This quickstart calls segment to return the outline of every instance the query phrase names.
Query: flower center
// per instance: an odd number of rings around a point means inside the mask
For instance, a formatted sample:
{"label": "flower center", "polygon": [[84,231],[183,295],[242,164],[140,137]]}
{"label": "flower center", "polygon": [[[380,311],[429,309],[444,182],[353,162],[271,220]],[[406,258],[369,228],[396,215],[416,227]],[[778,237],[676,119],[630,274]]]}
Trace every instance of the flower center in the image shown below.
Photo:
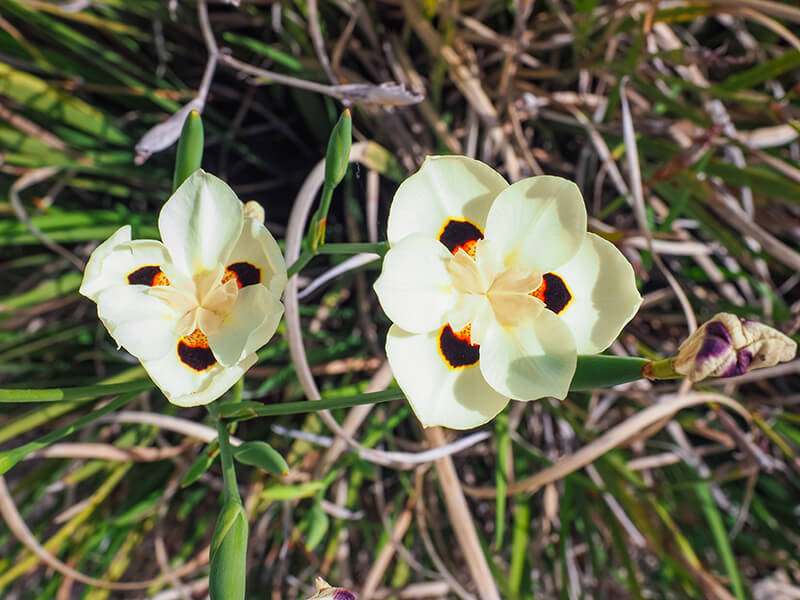
{"label": "flower center", "polygon": [[451,313],[449,322],[456,332],[468,324],[472,325],[471,338],[473,343],[478,343],[486,323],[487,311],[502,326],[514,326],[533,320],[544,307],[544,303],[533,294],[542,284],[542,274],[517,264],[506,265],[500,255],[486,238],[476,241],[474,257],[461,248],[457,249],[448,261],[447,268],[458,296],[455,308]]}
{"label": "flower center", "polygon": [[150,293],[161,298],[179,315],[175,333],[180,336],[188,336],[199,329],[205,335],[217,332],[231,311],[237,299],[239,286],[237,278],[224,277],[225,268],[221,265],[214,269],[196,274],[190,279],[170,273],[170,279],[172,286],[151,288]]}

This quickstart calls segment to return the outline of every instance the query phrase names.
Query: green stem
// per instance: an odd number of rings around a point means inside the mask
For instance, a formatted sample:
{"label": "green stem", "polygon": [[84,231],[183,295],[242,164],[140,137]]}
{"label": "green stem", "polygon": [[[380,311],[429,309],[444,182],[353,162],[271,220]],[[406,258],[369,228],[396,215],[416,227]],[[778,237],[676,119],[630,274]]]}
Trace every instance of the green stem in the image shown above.
{"label": "green stem", "polygon": [[388,250],[388,242],[379,242],[375,243],[327,243],[318,247],[317,254],[338,254],[353,255],[361,253],[375,253],[384,256]]}
{"label": "green stem", "polygon": [[64,401],[87,400],[105,396],[131,392],[142,392],[152,388],[154,384],[148,379],[143,379],[130,382],[69,388],[33,389],[0,389],[0,403],[60,402]]}
{"label": "green stem", "polygon": [[297,260],[288,268],[287,272],[288,278],[302,270],[317,254],[336,255],[354,255],[362,253],[375,253],[383,257],[388,250],[388,242],[379,242],[377,243],[325,243],[316,248],[316,252],[309,248],[302,251]]}
{"label": "green stem", "polygon": [[341,398],[330,398],[317,401],[303,401],[266,405],[256,402],[243,402],[239,404],[227,404],[220,407],[219,414],[220,418],[236,420],[245,420],[258,417],[308,413],[323,410],[331,410],[341,408],[348,408],[360,405],[386,402],[406,398],[400,389],[389,389],[380,392],[360,394]]}
{"label": "green stem", "polygon": [[222,418],[217,417],[217,428],[225,494],[225,499],[239,499],[239,494],[234,463],[232,447],[230,443],[227,425]]}
{"label": "green stem", "polygon": [[295,262],[287,268],[287,276],[290,278],[297,273],[303,269],[311,260],[315,254],[310,250],[307,249],[302,251],[302,252]]}
{"label": "green stem", "polygon": [[644,376],[651,380],[664,379],[674,379],[683,377],[674,369],[673,358],[666,358],[659,360],[649,362],[647,366],[643,369]]}

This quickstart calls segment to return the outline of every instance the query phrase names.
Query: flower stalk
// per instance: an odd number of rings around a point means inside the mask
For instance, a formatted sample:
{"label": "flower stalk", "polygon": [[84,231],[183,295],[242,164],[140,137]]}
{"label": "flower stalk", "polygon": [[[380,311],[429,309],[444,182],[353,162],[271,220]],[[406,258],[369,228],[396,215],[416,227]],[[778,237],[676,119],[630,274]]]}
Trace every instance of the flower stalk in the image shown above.
{"label": "flower stalk", "polygon": [[[224,502],[212,536],[210,555],[209,591],[211,600],[243,600],[245,596],[246,578],[246,562],[248,531],[248,520],[239,495],[233,456],[233,451],[229,438],[227,424],[217,416],[218,438],[224,485]],[[217,411],[211,408],[212,415]]]}

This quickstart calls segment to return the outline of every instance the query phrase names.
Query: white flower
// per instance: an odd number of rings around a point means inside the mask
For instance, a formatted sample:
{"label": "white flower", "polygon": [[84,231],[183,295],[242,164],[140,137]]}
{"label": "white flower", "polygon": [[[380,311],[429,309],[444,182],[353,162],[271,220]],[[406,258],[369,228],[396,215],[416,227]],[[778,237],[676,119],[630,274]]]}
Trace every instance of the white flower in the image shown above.
{"label": "white flower", "polygon": [[511,399],[532,400],[547,396],[565,398],[575,371],[577,354],[592,354],[606,349],[637,311],[641,301],[630,264],[610,242],[586,231],[587,216],[582,197],[575,183],[553,176],[531,177],[509,186],[499,174],[479,161],[457,156],[428,157],[420,170],[400,185],[391,206],[388,225],[389,250],[384,259],[383,270],[374,287],[384,310],[394,323],[387,336],[386,351],[395,377],[423,426],[441,425],[457,429],[476,427],[492,419]]}
{"label": "white flower", "polygon": [[190,176],[164,205],[159,216],[159,229],[164,243],[153,240],[131,240],[131,226],[123,226],[94,251],[86,267],[80,292],[97,303],[98,315],[118,345],[137,357],[158,387],[174,405],[187,406],[206,404],[224,394],[256,361],[255,352],[273,336],[284,310],[279,298],[287,282],[285,263],[277,243],[259,219],[244,214],[242,204],[228,185],[212,175],[199,170]]}

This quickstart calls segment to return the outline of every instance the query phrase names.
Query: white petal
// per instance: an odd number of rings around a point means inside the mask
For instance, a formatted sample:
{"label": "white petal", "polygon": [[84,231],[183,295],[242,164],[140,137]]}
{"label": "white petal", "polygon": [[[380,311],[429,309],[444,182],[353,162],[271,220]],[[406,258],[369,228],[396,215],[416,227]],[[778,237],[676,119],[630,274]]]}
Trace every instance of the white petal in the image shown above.
{"label": "white petal", "polygon": [[439,328],[445,321],[445,315],[454,305],[456,299],[452,289],[451,280],[446,267],[452,255],[441,243],[422,234],[415,234],[405,238],[389,250],[384,259],[382,271],[374,286],[382,307],[391,320],[407,331],[421,333]]}
{"label": "white petal", "polygon": [[636,314],[642,300],[636,286],[633,268],[619,250],[611,243],[597,235],[588,233],[578,253],[566,264],[556,270],[556,274],[563,278],[573,298],[559,315],[571,330],[575,341],[578,354],[591,354],[603,351],[613,342],[627,322]]}
{"label": "white petal", "polygon": [[551,271],[568,261],[578,251],[586,231],[587,215],[582,196],[578,188],[574,183],[560,177],[546,176],[537,176],[522,180],[509,187],[497,197],[489,212],[484,237],[498,246],[506,265],[519,264],[544,272]]}
{"label": "white petal", "polygon": [[[143,281],[152,281],[153,269],[147,270],[143,273],[139,270],[148,267],[156,267],[160,270],[167,269],[171,266],[169,253],[163,244],[154,240],[136,240],[116,245],[111,251],[107,253],[97,267],[92,269],[93,273],[89,283],[84,277],[83,293],[96,301],[98,295],[105,289],[120,285],[135,285],[150,286],[152,283],[138,284],[137,272],[144,275]],[[173,286],[173,279],[168,282]],[[179,284],[179,280],[174,281]]]}
{"label": "white petal", "polygon": [[424,427],[440,425],[454,429],[467,429],[480,426],[493,418],[508,404],[508,398],[499,394],[486,383],[477,365],[453,369],[446,364],[438,349],[439,330],[423,334],[412,334],[392,325],[387,336],[386,349],[388,359],[396,380],[408,399],[411,406]]}
{"label": "white petal", "polygon": [[162,208],[159,218],[159,228],[163,240],[169,251],[174,263],[189,275],[212,269],[225,261],[239,238],[243,224],[243,211],[241,202],[228,185],[218,178],[199,169],[184,181]]}
{"label": "white petal", "polygon": [[218,363],[206,370],[198,373],[185,365],[179,360],[176,347],[159,360],[142,361],[143,366],[151,378],[171,403],[184,407],[208,404],[221,396],[236,383],[257,360],[256,354],[252,354],[232,367],[224,367]]}
{"label": "white petal", "polygon": [[127,351],[141,360],[159,359],[172,350],[178,339],[175,329],[179,315],[162,299],[148,294],[149,288],[142,286],[118,285],[103,290],[97,297],[98,315],[118,345],[124,347]]}
{"label": "white petal", "polygon": [[103,277],[104,265],[105,261],[115,250],[119,246],[131,241],[131,225],[125,225],[117,230],[114,234],[96,248],[91,255],[85,269],[82,283],[79,292],[83,295],[91,299],[96,301],[96,296],[102,289],[108,285],[108,281]]}
{"label": "white petal", "polygon": [[415,233],[423,233],[436,240],[449,219],[469,221],[483,232],[490,206],[497,195],[508,186],[502,176],[482,162],[462,156],[433,156],[426,159],[419,171],[405,180],[396,191],[390,210],[388,222],[388,241],[393,245],[406,236]]}
{"label": "white petal", "polygon": [[515,327],[504,327],[494,324],[487,327],[480,346],[480,368],[488,383],[498,392],[517,400],[534,400],[548,395],[561,399],[566,396],[575,371],[577,360],[574,341],[568,327],[553,313],[544,309],[533,322]]}
{"label": "white petal", "polygon": [[265,344],[273,335],[283,313],[283,306],[277,296],[263,285],[258,284],[245,287],[240,290],[236,302],[218,330],[207,332],[209,344],[217,360],[224,366],[232,366]]}
{"label": "white petal", "polygon": [[260,270],[262,283],[277,296],[281,295],[286,284],[287,276],[285,261],[278,245],[274,238],[262,223],[252,217],[245,217],[242,231],[239,239],[228,257],[226,266],[240,262],[246,262],[252,264]]}

